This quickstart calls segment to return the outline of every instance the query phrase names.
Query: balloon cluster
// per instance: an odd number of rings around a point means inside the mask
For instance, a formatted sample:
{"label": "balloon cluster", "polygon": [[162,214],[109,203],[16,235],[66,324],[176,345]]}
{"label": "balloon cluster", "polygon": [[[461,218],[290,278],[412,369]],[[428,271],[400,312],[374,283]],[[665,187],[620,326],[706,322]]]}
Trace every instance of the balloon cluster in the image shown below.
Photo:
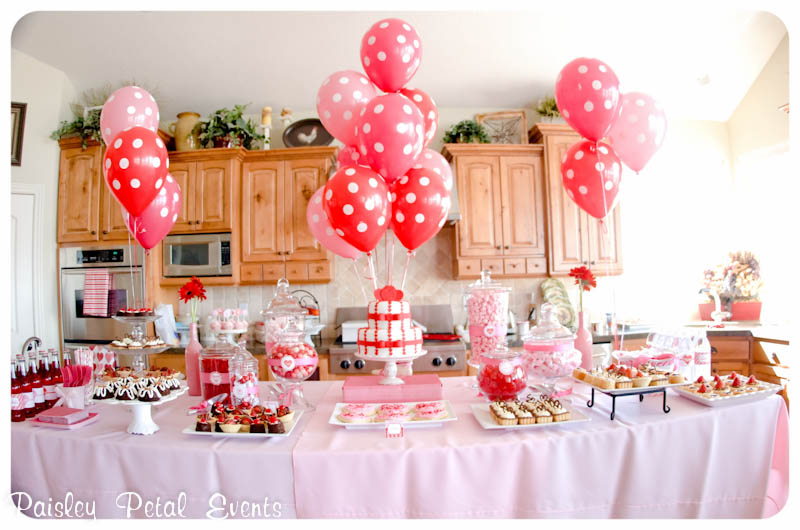
{"label": "balloon cluster", "polygon": [[376,22],[363,36],[360,49],[361,61],[365,73],[349,70],[335,72],[324,80],[317,94],[316,108],[324,127],[346,146],[339,151],[337,172],[311,199],[307,212],[307,219],[312,233],[327,249],[343,257],[355,259],[363,252],[370,254],[387,230],[391,230],[408,251],[412,252],[435,235],[443,225],[450,207],[450,192],[453,182],[450,166],[440,154],[426,148],[435,135],[438,125],[438,110],[432,98],[421,89],[405,87],[420,65],[422,51],[420,38],[414,28],[402,20],[389,18]]}
{"label": "balloon cluster", "polygon": [[[555,87],[555,98],[560,114],[584,139],[572,145],[564,156],[561,167],[562,181],[569,197],[581,208],[594,217],[602,219],[615,207],[621,179],[622,162],[638,173],[662,145],[666,129],[666,118],[662,108],[652,97],[640,92],[620,93],[618,77],[607,64],[597,59],[581,57],[568,63],[559,73]],[[599,141],[605,137],[610,142]]]}
{"label": "balloon cluster", "polygon": [[169,161],[165,144],[158,136],[159,110],[154,98],[144,89],[134,86],[125,86],[112,93],[103,106],[100,119],[101,133],[106,146],[103,164],[104,178],[112,194],[122,207],[125,223],[134,239],[148,250],[157,245],[168,233],[176,221],[182,202],[182,193],[178,184],[168,172]]}

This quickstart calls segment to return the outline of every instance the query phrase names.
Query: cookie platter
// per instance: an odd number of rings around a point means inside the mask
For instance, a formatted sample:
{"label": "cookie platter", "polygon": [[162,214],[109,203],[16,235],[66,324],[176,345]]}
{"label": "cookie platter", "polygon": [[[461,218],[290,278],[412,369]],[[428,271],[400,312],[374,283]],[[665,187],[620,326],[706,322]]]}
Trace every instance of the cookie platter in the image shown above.
{"label": "cookie platter", "polygon": [[407,428],[431,427],[440,426],[442,423],[456,421],[457,417],[449,401],[443,400],[439,401],[394,403],[369,403],[336,403],[328,423],[350,429],[383,429],[388,423],[401,424]]}
{"label": "cookie platter", "polygon": [[[736,373],[720,377],[724,390],[720,392],[714,390],[714,380],[707,383],[708,392],[697,392],[702,383],[696,382],[691,384],[673,388],[674,392],[687,399],[709,407],[722,407],[757,401],[773,395],[782,389],[781,385],[756,380],[753,376],[754,384],[743,383],[740,391],[734,391],[731,384],[736,377]],[[743,381],[745,376],[739,376]]]}
{"label": "cookie platter", "polygon": [[197,431],[195,425],[187,426],[181,433],[191,435],[206,436],[226,438],[247,439],[280,438],[284,438],[290,436],[303,414],[304,410],[295,410],[293,419],[289,422],[284,422],[285,432],[281,433],[271,433],[267,432],[263,433],[243,432],[230,433],[211,431]]}
{"label": "cookie platter", "polygon": [[562,421],[552,421],[545,423],[539,423],[508,425],[501,425],[495,420],[490,408],[491,403],[477,403],[471,405],[472,412],[476,419],[483,429],[490,430],[525,430],[541,428],[558,427],[591,421],[591,419],[574,408],[566,405],[563,406],[569,413],[569,419]]}
{"label": "cookie platter", "polygon": [[598,391],[609,395],[616,396],[631,395],[636,394],[656,392],[669,388],[678,388],[687,384],[686,381],[678,383],[670,383],[662,385],[658,385],[642,387],[606,389],[587,382],[587,381],[572,377],[576,382],[583,383]]}

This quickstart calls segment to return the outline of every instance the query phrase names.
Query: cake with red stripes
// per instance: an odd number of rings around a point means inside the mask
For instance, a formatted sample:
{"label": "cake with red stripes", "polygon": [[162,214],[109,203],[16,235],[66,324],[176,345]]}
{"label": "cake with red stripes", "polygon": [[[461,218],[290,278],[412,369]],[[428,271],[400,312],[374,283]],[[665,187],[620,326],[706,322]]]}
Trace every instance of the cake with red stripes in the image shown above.
{"label": "cake with red stripes", "polygon": [[403,293],[389,285],[375,292],[376,300],[369,302],[367,309],[367,327],[358,329],[357,343],[360,357],[377,359],[386,358],[400,358],[419,355],[422,349],[422,330],[412,324],[410,304],[402,299]]}

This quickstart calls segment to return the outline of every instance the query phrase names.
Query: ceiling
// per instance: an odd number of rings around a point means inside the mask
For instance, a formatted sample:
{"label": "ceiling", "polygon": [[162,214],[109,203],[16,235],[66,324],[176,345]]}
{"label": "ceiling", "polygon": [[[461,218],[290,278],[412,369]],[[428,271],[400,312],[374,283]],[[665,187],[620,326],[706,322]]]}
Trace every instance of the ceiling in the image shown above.
{"label": "ceiling", "polygon": [[600,10],[578,16],[572,11],[550,8],[523,12],[414,12],[397,13],[339,12],[36,12],[21,18],[12,35],[12,47],[65,72],[78,92],[133,79],[144,86],[155,88],[162,116],[167,117],[188,109],[204,113],[236,103],[252,101],[254,110],[268,104],[276,108],[312,109],[319,83],[335,70],[360,69],[359,40],[372,23],[386,16],[399,16],[413,25],[422,37],[422,65],[410,84],[430,92],[440,107],[517,108],[534,105],[541,97],[551,94],[560,67],[578,56],[594,56],[610,64],[620,79],[622,91],[641,90],[660,100],[671,117],[727,121],[787,31],[779,18],[765,12],[728,12],[688,13],[684,10],[663,11]]}

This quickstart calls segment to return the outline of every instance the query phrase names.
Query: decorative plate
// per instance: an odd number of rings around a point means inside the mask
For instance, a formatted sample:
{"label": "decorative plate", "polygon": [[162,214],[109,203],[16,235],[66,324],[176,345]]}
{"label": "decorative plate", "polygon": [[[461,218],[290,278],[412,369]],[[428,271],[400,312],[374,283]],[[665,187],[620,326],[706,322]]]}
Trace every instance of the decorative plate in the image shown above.
{"label": "decorative plate", "polygon": [[313,118],[295,121],[284,130],[283,137],[283,144],[289,147],[327,146],[335,139],[324,127],[319,119]]}

